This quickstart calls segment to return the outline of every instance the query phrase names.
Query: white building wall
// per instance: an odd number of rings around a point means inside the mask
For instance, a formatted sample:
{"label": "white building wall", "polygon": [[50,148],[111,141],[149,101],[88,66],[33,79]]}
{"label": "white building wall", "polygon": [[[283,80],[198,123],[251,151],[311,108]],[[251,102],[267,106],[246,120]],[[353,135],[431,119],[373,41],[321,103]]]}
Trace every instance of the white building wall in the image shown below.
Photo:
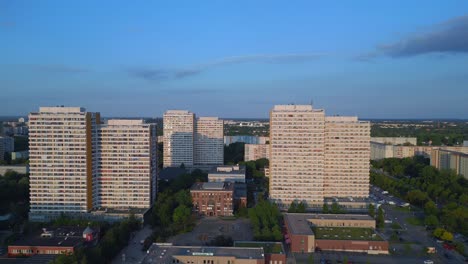
{"label": "white building wall", "polygon": [[224,164],[224,140],[223,136],[224,132],[224,127],[223,120],[219,120],[217,117],[201,117],[197,119],[195,127],[194,158],[195,167],[208,170],[216,166]]}
{"label": "white building wall", "polygon": [[183,163],[188,169],[194,166],[194,131],[195,115],[189,111],[181,110],[170,110],[165,113],[163,118],[164,148],[163,153],[164,157],[163,162],[163,167],[178,167]]}

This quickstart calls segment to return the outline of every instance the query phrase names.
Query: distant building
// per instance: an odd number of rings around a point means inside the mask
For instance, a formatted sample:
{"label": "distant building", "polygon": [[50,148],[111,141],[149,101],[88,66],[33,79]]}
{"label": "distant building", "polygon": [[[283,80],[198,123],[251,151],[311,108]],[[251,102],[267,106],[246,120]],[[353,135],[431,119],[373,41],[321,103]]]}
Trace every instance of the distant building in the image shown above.
{"label": "distant building", "polygon": [[229,145],[231,144],[241,142],[239,143],[254,144],[263,144],[265,143],[260,143],[260,137],[256,136],[244,135],[239,135],[235,136],[224,136],[224,145]]}
{"label": "distant building", "polygon": [[0,161],[6,160],[5,159],[5,147],[2,140],[0,140]]}
{"label": "distant building", "polygon": [[220,120],[216,117],[201,117],[196,119],[194,114],[188,111],[182,110],[169,110],[164,115],[164,135],[163,139],[164,149],[163,167],[178,167],[183,164],[186,168],[191,169],[198,168],[204,170],[209,170],[213,167],[224,163],[223,130],[224,125],[222,120]]}
{"label": "distant building", "polygon": [[0,166],[0,175],[5,175],[5,173],[9,171],[13,171],[19,174],[27,174],[29,171],[29,166],[25,165],[4,165]]}
{"label": "distant building", "polygon": [[286,209],[293,201],[305,201],[309,207],[321,207],[324,202],[324,198],[328,196],[341,197],[368,197],[369,189],[370,127],[369,122],[359,121],[357,117],[326,117],[323,109],[315,109],[310,105],[277,105],[270,111],[270,144],[271,148],[269,168],[270,176],[270,199],[278,204],[281,209]]}
{"label": "distant building", "polygon": [[264,158],[269,159],[270,157],[269,152],[270,154],[270,145],[268,144],[245,144],[244,159],[246,161],[253,161]]}
{"label": "distant building", "polygon": [[381,143],[389,145],[401,145],[408,144],[416,146],[417,144],[417,138],[415,137],[371,137],[370,141],[375,142]]}
{"label": "distant building", "polygon": [[25,160],[29,158],[29,151],[20,151],[16,152],[11,152],[11,160],[18,160],[23,159]]}
{"label": "distant building", "polygon": [[189,111],[181,110],[169,110],[164,113],[163,122],[164,128],[163,130],[164,134],[163,167],[178,167],[183,164],[186,168],[192,168],[194,164],[194,137],[195,115]]}
{"label": "distant building", "polygon": [[[149,264],[156,263],[160,264],[181,263],[197,263],[212,264],[216,263],[229,264],[233,264],[237,263],[242,264],[267,264],[265,261],[264,250],[260,247],[219,247],[197,246],[173,246],[172,244],[164,243],[154,243],[148,250],[149,254],[143,259],[142,264]],[[282,263],[276,262],[276,264],[280,264]]]}
{"label": "distant building", "polygon": [[454,151],[443,149],[434,149],[432,152],[431,161],[431,165],[439,169],[450,169],[454,170],[458,174],[462,175],[468,179],[468,152],[462,152]]}
{"label": "distant building", "polygon": [[15,138],[6,136],[4,137],[0,137],[0,143],[2,143],[3,147],[3,152],[8,153],[14,152],[14,139]]}
{"label": "distant building", "polygon": [[414,146],[396,145],[392,145],[384,143],[371,141],[370,143],[371,147],[371,160],[378,160],[388,158],[410,158],[416,156],[423,156],[430,159],[432,151],[438,149],[442,149],[454,151],[464,152],[468,151],[468,147],[458,146]]}
{"label": "distant building", "polygon": [[76,249],[88,243],[93,243],[98,237],[99,233],[89,227],[85,228],[73,227],[59,227],[61,228],[49,229],[44,228],[41,232],[39,232],[29,235],[11,243],[8,247],[8,257],[28,256],[45,254],[49,255],[72,254],[76,251]]}
{"label": "distant building", "polygon": [[245,183],[246,172],[245,167],[246,166],[232,165],[226,165],[222,166],[219,166],[212,170],[208,173],[208,181],[211,182],[240,182]]}
{"label": "distant building", "polygon": [[463,140],[463,145],[464,147],[468,147],[468,140],[464,141]]}
{"label": "distant building", "polygon": [[199,117],[196,121],[194,148],[194,167],[207,171],[216,166],[224,164],[224,154],[223,135],[224,127],[223,120],[221,120],[216,117]]}

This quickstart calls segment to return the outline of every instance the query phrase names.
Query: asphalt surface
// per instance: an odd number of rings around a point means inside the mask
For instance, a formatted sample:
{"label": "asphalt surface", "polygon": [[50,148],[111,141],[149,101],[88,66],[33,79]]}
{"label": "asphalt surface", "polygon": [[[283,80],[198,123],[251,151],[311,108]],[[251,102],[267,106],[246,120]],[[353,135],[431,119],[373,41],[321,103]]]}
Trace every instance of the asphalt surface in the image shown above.
{"label": "asphalt surface", "polygon": [[146,255],[146,251],[143,251],[140,241],[146,238],[151,235],[152,231],[149,225],[144,226],[144,227],[134,234],[133,238],[130,239],[128,246],[123,249],[112,261],[113,264],[124,264],[122,263],[135,264],[140,263]]}

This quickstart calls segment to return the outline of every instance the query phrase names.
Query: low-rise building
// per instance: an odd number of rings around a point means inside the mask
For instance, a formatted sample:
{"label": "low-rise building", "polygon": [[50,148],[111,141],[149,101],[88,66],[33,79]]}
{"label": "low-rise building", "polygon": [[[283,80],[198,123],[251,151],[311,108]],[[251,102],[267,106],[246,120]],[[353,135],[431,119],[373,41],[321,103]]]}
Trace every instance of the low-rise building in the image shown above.
{"label": "low-rise building", "polygon": [[371,137],[371,141],[374,142],[382,143],[390,145],[405,145],[403,144],[412,145],[417,145],[417,138],[415,137]]}
{"label": "low-rise building", "polygon": [[233,165],[226,165],[222,166],[219,166],[212,170],[208,173],[208,181],[211,182],[245,182],[246,173],[245,166]]}
{"label": "low-rise building", "polygon": [[5,166],[0,166],[0,175],[4,175],[6,172],[11,171],[17,172],[19,174],[27,174],[29,171],[29,167],[26,165],[3,165]]}
{"label": "low-rise building", "polygon": [[308,214],[286,213],[284,218],[286,229],[286,243],[289,244],[292,252],[303,253],[313,252],[317,249],[318,250],[348,251],[355,252],[365,252],[371,254],[388,254],[388,242],[384,240],[374,232],[375,226],[375,220],[368,215],[332,214]]}
{"label": "low-rise building", "polygon": [[166,243],[155,243],[149,248],[148,253],[141,263],[146,264],[154,263],[161,264],[186,263],[195,264],[199,263],[210,264],[265,264],[264,250],[260,247],[211,247],[189,246],[176,246]]}
{"label": "low-rise building", "polygon": [[221,182],[200,182],[193,185],[190,191],[193,203],[193,211],[199,215],[212,216],[232,216],[234,208],[247,205],[247,188],[245,183]]}
{"label": "low-rise building", "polygon": [[85,228],[73,227],[60,227],[53,229],[47,229],[45,228],[41,231],[13,242],[8,247],[8,256],[12,257],[23,256],[30,256],[38,254],[47,254],[51,255],[66,254],[72,254],[79,247],[87,243],[92,243],[98,238],[98,232],[89,227]]}
{"label": "low-rise building", "polygon": [[283,243],[279,242],[251,241],[234,241],[234,247],[238,247],[259,248],[259,247],[263,248],[265,260],[266,264],[274,263],[279,264],[286,264],[286,252],[283,246]]}

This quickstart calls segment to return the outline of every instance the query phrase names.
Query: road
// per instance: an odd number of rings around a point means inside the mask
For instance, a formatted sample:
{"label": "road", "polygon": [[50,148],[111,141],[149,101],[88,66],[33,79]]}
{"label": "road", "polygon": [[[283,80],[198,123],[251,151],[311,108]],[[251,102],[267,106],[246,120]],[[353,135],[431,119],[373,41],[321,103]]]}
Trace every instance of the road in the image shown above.
{"label": "road", "polygon": [[140,241],[151,235],[152,231],[149,225],[146,225],[136,233],[132,239],[130,239],[128,246],[123,249],[112,261],[113,264],[121,264],[125,263],[134,264],[140,263],[141,260],[146,256],[146,252],[142,250],[142,246],[140,243]]}

